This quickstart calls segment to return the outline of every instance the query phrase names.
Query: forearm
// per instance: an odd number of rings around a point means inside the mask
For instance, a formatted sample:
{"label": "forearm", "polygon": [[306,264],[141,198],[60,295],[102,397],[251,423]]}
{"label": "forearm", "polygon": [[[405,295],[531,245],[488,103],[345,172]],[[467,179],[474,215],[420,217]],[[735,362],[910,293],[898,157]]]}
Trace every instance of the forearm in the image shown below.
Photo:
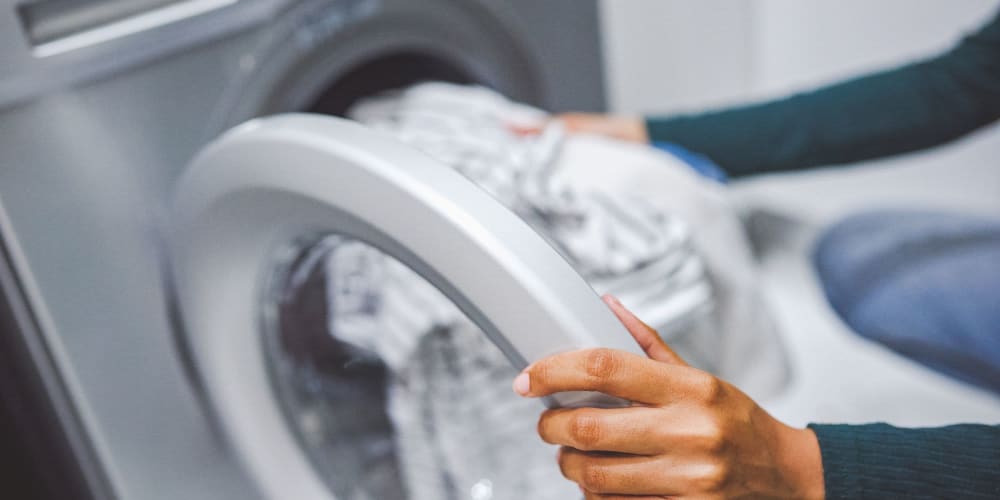
{"label": "forearm", "polygon": [[939,498],[1000,498],[1000,428],[983,425],[963,425],[924,429],[902,429],[883,424],[854,426],[844,425],[810,425],[818,438],[823,462],[826,499]]}
{"label": "forearm", "polygon": [[996,18],[981,31],[969,37],[955,49],[935,59],[860,78],[781,100],[699,115],[646,120],[650,139],[678,143],[687,148],[705,154],[733,175],[739,175],[847,163],[919,150],[945,143],[1000,118],[1000,23]]}

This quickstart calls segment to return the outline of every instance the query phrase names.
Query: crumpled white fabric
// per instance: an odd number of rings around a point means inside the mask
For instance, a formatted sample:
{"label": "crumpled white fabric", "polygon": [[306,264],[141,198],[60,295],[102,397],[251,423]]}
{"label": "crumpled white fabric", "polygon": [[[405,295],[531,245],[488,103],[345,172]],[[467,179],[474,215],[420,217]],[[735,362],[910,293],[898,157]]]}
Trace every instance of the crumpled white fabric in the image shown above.
{"label": "crumpled white fabric", "polygon": [[[789,365],[770,311],[760,292],[757,267],[737,210],[730,201],[725,187],[701,177],[677,159],[656,149],[595,136],[581,136],[568,140],[560,158],[559,178],[572,188],[583,191],[607,193],[626,193],[644,200],[657,210],[683,219],[691,230],[691,244],[703,261],[713,286],[714,308],[708,321],[702,321],[686,332],[651,323],[677,351],[696,364],[735,384],[755,399],[766,399],[777,395],[784,389],[789,377]],[[642,303],[622,300],[642,318],[647,313]],[[614,165],[614,173],[608,173],[608,165]]]}
{"label": "crumpled white fabric", "polygon": [[[767,375],[751,381],[760,370],[751,369],[756,350],[745,340],[769,335],[770,325],[761,304],[751,299],[753,278],[745,243],[737,240],[736,218],[717,192],[672,156],[597,138],[569,137],[557,126],[548,126],[540,136],[523,137],[510,132],[507,123],[546,119],[542,111],[512,102],[486,88],[429,83],[363,101],[352,110],[350,117],[403,141],[463,173],[532,225],[601,293],[612,292],[658,330],[691,362],[722,374],[742,376],[762,388],[778,377]],[[412,500],[475,499],[561,499],[579,496],[576,487],[562,480],[554,461],[554,450],[539,441],[534,431],[540,403],[518,398],[509,389],[515,373],[499,351],[440,293],[405,266],[360,243],[340,243],[327,261],[328,299],[332,311],[329,328],[339,339],[377,352],[393,373],[388,402],[406,487]],[[644,177],[662,191],[635,189],[629,180]],[[649,176],[650,168],[669,172],[665,177]]]}
{"label": "crumpled white fabric", "polygon": [[[365,100],[350,111],[350,117],[407,143],[464,174],[528,222],[582,274],[599,293],[614,293],[638,310],[648,323],[667,328],[690,323],[713,308],[713,292],[700,256],[695,252],[687,223],[637,196],[573,188],[561,174],[563,149],[571,141],[559,126],[548,126],[540,136],[523,137],[511,132],[506,123],[545,119],[542,111],[512,102],[488,89],[439,83],[426,83],[395,93]],[[396,298],[408,304],[398,304],[406,312],[400,313],[423,330],[427,324],[445,324],[450,313],[456,320],[462,317],[442,296],[424,289],[425,283],[396,262],[384,263],[380,279],[386,280],[383,316],[390,315]],[[371,345],[387,338],[383,333],[370,334],[364,329],[352,334],[342,325],[331,325],[338,335]],[[377,351],[391,359],[407,359],[407,354],[387,351],[413,349],[411,344],[395,337],[389,345],[380,346]],[[430,297],[439,297],[444,304],[429,305]],[[405,336],[411,338],[413,328],[406,328]],[[412,294],[398,291],[418,288]],[[344,323],[339,315],[332,321]],[[412,305],[418,305],[418,311],[410,311]],[[421,318],[412,317],[424,310]]]}

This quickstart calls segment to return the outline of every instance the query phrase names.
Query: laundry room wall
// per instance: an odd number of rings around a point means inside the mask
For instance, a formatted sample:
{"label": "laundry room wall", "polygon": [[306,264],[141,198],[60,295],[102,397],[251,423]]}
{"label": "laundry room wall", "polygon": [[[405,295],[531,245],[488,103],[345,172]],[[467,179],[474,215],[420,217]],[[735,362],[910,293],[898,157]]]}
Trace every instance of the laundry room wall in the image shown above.
{"label": "laundry room wall", "polygon": [[601,0],[602,30],[610,109],[625,113],[654,112],[668,112],[718,105],[743,98],[752,86],[752,66],[754,61],[752,27],[753,2],[721,0]]}
{"label": "laundry room wall", "polygon": [[975,28],[1000,7],[999,0],[782,0],[600,0],[610,108],[619,112],[668,112],[719,105],[807,88],[870,70],[898,64],[945,49],[965,32]]}
{"label": "laundry room wall", "polygon": [[759,94],[778,94],[797,89],[806,88],[869,71],[889,67],[946,50],[965,32],[975,29],[992,15],[1000,3],[996,0],[838,0],[754,0],[751,22],[753,34],[752,92]]}
{"label": "laundry room wall", "polygon": [[[742,0],[601,0],[603,34],[610,110],[621,113],[669,113],[710,108],[786,94],[866,72],[901,64],[945,50],[962,36],[988,20],[1000,7],[1000,0]],[[953,188],[988,195],[1000,186],[1000,170],[995,168],[995,159],[1000,156],[1000,124],[942,149],[880,162],[877,166],[906,168],[914,181],[927,173],[952,168]],[[907,195],[933,197],[947,186],[915,182]],[[888,178],[872,177],[870,182],[897,182]]]}

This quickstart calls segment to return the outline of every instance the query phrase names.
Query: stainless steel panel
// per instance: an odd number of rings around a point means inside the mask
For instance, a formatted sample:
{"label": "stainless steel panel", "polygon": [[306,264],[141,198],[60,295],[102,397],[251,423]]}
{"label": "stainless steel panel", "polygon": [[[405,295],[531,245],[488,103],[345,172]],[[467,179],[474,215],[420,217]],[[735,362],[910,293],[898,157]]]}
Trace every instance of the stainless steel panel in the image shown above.
{"label": "stainless steel panel", "polygon": [[[248,0],[194,19],[49,58],[36,58],[21,29],[14,0],[0,0],[0,201],[10,220],[9,237],[24,254],[17,274],[35,291],[30,296],[42,333],[116,497],[151,499],[249,499],[262,497],[254,482],[212,424],[188,378],[169,313],[170,298],[160,268],[164,203],[178,175],[197,149],[237,121],[264,111],[295,107],[350,69],[343,59],[376,57],[375,47],[397,50],[437,36],[437,46],[451,44],[443,56],[503,89],[529,96],[536,89],[538,103],[555,107],[600,107],[599,59],[577,53],[596,49],[593,14],[596,2],[576,0],[519,1],[421,0],[328,0],[328,16],[289,21],[290,13],[307,2]],[[321,71],[288,73],[314,58],[304,49],[329,49],[339,57],[326,60]],[[370,6],[372,16],[335,26],[336,12],[359,3]],[[546,30],[544,16],[564,15],[559,32]],[[413,19],[421,29],[445,30],[434,34],[396,29]],[[485,25],[492,34],[466,46],[455,42],[474,38]],[[530,55],[523,68],[512,54]],[[312,43],[302,37],[320,36]]]}

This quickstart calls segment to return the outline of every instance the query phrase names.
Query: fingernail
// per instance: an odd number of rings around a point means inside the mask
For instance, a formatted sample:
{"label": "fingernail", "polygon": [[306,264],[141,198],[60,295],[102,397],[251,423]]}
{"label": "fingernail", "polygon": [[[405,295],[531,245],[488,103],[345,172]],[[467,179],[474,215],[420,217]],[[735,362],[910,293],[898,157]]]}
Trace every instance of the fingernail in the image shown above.
{"label": "fingernail", "polygon": [[621,304],[619,300],[614,296],[610,294],[607,294],[603,296],[604,301],[609,305],[612,305],[621,307]]}
{"label": "fingernail", "polygon": [[529,376],[527,372],[522,372],[514,379],[513,384],[513,390],[517,393],[523,396],[529,395],[530,387],[530,380]]}

